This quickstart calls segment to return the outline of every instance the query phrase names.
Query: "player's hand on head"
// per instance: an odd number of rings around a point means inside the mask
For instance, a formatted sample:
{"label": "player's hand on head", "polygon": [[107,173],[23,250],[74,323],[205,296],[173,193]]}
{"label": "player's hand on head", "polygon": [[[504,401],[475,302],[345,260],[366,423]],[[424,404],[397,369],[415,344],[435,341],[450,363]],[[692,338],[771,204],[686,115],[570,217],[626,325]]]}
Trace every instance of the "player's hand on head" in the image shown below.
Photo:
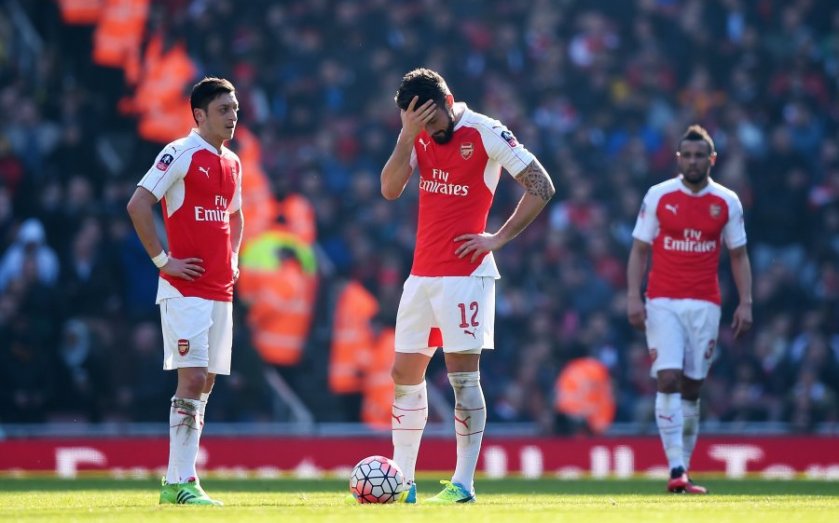
{"label": "player's hand on head", "polygon": [[408,137],[412,139],[416,137],[424,128],[427,123],[433,118],[436,107],[433,101],[429,99],[424,103],[417,107],[419,97],[414,95],[406,110],[401,110],[401,116],[403,132]]}
{"label": "player's hand on head", "polygon": [[454,238],[454,242],[462,242],[455,250],[455,255],[462,259],[472,253],[470,260],[472,263],[476,262],[482,254],[498,249],[501,246],[496,235],[484,232],[480,234],[464,234]]}
{"label": "player's hand on head", "polygon": [[161,271],[171,276],[183,279],[189,281],[193,281],[202,275],[205,271],[202,265],[203,260],[199,258],[192,258],[178,259],[170,256],[168,262],[161,269]]}

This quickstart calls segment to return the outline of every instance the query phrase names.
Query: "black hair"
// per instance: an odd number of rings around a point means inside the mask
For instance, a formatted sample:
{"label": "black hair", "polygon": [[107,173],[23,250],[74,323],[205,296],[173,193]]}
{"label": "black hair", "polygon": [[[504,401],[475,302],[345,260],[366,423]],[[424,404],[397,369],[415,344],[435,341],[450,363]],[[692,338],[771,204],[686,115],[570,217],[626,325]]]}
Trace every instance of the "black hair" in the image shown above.
{"label": "black hair", "polygon": [[681,148],[681,143],[685,141],[704,141],[708,144],[709,150],[709,155],[713,155],[715,152],[715,146],[713,140],[707,130],[703,127],[697,124],[689,126],[681,138],[679,144],[679,148]]}
{"label": "black hair", "polygon": [[235,93],[235,88],[229,80],[223,78],[213,77],[205,77],[193,86],[190,99],[191,110],[199,108],[206,112],[210,103],[220,95],[230,93]]}
{"label": "black hair", "polygon": [[415,108],[420,106],[430,99],[436,105],[441,108],[445,107],[445,97],[451,93],[445,81],[440,74],[430,69],[424,68],[417,68],[405,74],[397,91],[394,99],[398,107],[403,110],[407,110],[410,103],[414,96],[418,96],[418,100],[415,106]]}

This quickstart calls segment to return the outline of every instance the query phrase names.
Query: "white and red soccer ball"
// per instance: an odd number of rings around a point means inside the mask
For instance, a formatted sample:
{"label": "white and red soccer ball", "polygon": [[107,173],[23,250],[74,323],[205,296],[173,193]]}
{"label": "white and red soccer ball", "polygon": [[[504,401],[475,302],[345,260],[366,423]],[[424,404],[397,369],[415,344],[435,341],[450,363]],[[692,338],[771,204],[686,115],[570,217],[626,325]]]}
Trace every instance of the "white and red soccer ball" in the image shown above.
{"label": "white and red soccer ball", "polygon": [[352,494],[359,503],[391,503],[396,501],[405,488],[404,475],[394,461],[383,456],[375,455],[363,459],[353,468],[350,478],[349,487]]}

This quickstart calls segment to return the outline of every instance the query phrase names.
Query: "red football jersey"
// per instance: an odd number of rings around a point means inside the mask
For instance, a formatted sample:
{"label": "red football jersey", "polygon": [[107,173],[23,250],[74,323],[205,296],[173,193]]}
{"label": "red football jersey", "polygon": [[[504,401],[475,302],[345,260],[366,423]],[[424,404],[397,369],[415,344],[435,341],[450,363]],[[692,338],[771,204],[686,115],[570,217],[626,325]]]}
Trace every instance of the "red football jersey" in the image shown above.
{"label": "red football jersey", "polygon": [[519,144],[513,134],[500,122],[470,110],[462,103],[463,114],[455,126],[452,139],[447,144],[438,144],[424,131],[416,138],[411,158],[411,166],[419,170],[419,209],[417,235],[411,274],[419,276],[484,276],[499,277],[492,253],[488,253],[473,263],[470,255],[460,259],[454,254],[458,244],[453,239],[461,234],[485,232],[488,215],[500,177],[502,167],[515,177],[536,158],[523,146]]}
{"label": "red football jersey", "polygon": [[[138,184],[151,192],[159,199],[163,199],[163,213],[170,255],[180,259],[194,257],[202,259],[205,272],[192,282],[161,273],[161,277],[183,296],[196,297],[219,301],[232,301],[233,286],[232,251],[230,236],[229,215],[241,208],[241,164],[237,155],[223,146],[220,153],[193,130],[189,135],[166,146]],[[158,298],[172,297],[162,282]]]}
{"label": "red football jersey", "polygon": [[742,205],[736,193],[711,180],[703,190],[695,194],[689,191],[679,176],[651,187],[645,196],[632,236],[641,241],[652,244],[652,257],[647,289],[647,298],[686,298],[704,300],[719,304],[721,300],[718,277],[718,266],[722,239],[730,250],[746,244]]}

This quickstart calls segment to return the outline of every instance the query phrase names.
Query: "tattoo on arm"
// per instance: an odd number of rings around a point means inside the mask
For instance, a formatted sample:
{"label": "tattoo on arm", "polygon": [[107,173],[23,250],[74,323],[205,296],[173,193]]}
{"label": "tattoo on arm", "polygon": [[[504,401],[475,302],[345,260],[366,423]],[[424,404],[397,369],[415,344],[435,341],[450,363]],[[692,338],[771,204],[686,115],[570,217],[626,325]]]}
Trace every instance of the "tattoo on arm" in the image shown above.
{"label": "tattoo on arm", "polygon": [[535,159],[516,177],[517,181],[524,187],[529,194],[539,197],[545,202],[549,201],[555,192],[553,183],[541,164]]}

